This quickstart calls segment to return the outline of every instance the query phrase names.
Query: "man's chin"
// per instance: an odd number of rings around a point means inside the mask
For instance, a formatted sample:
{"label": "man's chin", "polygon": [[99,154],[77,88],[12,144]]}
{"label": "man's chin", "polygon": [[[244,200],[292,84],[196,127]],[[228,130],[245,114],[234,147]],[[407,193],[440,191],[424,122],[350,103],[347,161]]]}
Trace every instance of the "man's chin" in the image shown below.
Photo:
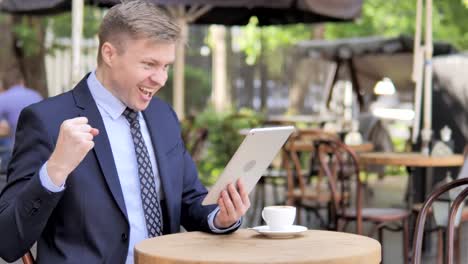
{"label": "man's chin", "polygon": [[144,111],[149,105],[149,101],[146,103],[140,103],[134,106],[136,107],[132,108],[133,110],[138,111]]}

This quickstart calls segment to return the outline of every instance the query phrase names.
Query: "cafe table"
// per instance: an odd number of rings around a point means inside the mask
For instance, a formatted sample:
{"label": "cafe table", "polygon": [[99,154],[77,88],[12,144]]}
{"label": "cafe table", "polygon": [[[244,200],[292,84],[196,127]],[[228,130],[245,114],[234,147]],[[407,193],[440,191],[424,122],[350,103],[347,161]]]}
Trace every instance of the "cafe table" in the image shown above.
{"label": "cafe table", "polygon": [[[411,174],[414,168],[418,167],[421,168],[450,167],[458,167],[463,165],[464,161],[463,155],[459,154],[455,154],[443,156],[431,156],[416,152],[365,152],[361,153],[358,153],[360,163],[364,168],[368,165],[383,165],[402,166],[406,166],[410,173],[408,181],[408,187],[409,191],[408,204],[410,210],[413,206],[413,179]],[[424,188],[424,196],[431,190],[432,179],[427,179]]]}
{"label": "cafe table", "polygon": [[270,264],[285,263],[292,264],[296,263],[309,264],[376,264],[381,262],[381,246],[379,242],[371,238],[348,233],[313,230],[308,230],[295,237],[277,239],[269,238],[250,229],[241,229],[231,234],[225,235],[216,235],[199,232],[188,232],[162,236],[145,240],[135,246],[135,264],[142,264],[244,264],[266,263]]}

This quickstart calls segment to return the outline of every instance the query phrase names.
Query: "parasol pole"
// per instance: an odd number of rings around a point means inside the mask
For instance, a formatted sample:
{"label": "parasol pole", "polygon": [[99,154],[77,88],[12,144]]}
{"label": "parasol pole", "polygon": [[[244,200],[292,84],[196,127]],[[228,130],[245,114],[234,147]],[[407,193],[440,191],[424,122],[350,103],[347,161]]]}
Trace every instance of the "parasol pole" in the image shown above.
{"label": "parasol pole", "polygon": [[412,139],[412,143],[415,144],[417,140],[419,134],[421,111],[422,87],[422,77],[423,59],[424,47],[421,47],[422,16],[423,0],[417,0],[416,23],[414,42],[413,59],[413,64],[412,79],[415,84],[414,103],[415,117],[413,121]]}
{"label": "parasol pole", "polygon": [[174,64],[173,81],[173,106],[179,119],[182,120],[185,118],[185,46],[188,40],[189,28],[189,23],[190,23],[210,10],[213,6],[205,5],[193,5],[187,11],[185,5],[173,5],[164,7],[167,11],[177,22],[181,29],[181,40],[176,45],[176,56]]}
{"label": "parasol pole", "polygon": [[432,60],[433,52],[432,29],[432,0],[426,0],[426,14],[425,37],[425,53],[424,76],[424,109],[423,130],[421,131],[422,143],[422,152],[428,155],[429,151],[429,144],[431,140],[432,130]]}
{"label": "parasol pole", "polygon": [[81,78],[81,63],[80,59],[83,25],[83,16],[84,0],[73,0],[72,3],[72,64],[71,79],[71,83],[70,87],[74,86]]}

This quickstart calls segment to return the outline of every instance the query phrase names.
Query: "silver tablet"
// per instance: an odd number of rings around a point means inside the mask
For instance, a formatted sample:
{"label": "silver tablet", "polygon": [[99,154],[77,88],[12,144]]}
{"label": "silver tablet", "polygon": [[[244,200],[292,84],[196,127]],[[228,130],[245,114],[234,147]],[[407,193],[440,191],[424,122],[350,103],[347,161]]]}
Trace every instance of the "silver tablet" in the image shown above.
{"label": "silver tablet", "polygon": [[211,187],[209,192],[203,201],[202,205],[216,204],[222,190],[224,190],[229,183],[235,183],[239,178],[243,179],[247,192],[250,193],[253,188],[279,151],[295,128],[292,126],[278,127],[256,128],[249,131],[247,135],[231,159],[215,184]]}

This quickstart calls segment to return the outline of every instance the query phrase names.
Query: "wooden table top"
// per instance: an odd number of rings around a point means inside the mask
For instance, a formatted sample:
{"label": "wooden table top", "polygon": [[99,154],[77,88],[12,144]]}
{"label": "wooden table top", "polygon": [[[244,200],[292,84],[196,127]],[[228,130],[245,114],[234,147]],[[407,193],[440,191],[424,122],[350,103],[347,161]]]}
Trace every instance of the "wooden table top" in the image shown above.
{"label": "wooden table top", "polygon": [[378,241],[371,238],[347,233],[326,231],[308,230],[298,237],[286,239],[275,239],[267,238],[252,230],[242,229],[232,234],[226,235],[215,235],[199,232],[190,232],[174,234],[145,240],[135,246],[135,264],[181,264],[197,264],[218,263],[222,264],[261,263],[287,263],[292,264],[297,263],[326,264],[376,264],[381,262],[381,247]]}
{"label": "wooden table top", "polygon": [[268,122],[281,123],[317,123],[333,121],[337,120],[336,116],[335,116],[323,113],[325,114],[305,115],[276,115],[268,116],[267,119]]}
{"label": "wooden table top", "polygon": [[[374,145],[369,142],[365,142],[360,144],[354,145],[348,145],[348,147],[356,152],[369,152],[373,150],[374,150]],[[313,143],[309,142],[296,142],[298,143],[294,143],[294,150],[299,151],[314,151],[314,147]],[[285,146],[286,150],[291,150],[291,144],[287,143],[286,144]]]}
{"label": "wooden table top", "polygon": [[363,165],[393,165],[398,166],[421,167],[453,167],[462,166],[464,162],[464,158],[463,155],[457,154],[446,156],[437,157],[425,155],[421,153],[412,152],[412,153],[383,152],[382,152],[367,152],[358,154],[360,161]]}

